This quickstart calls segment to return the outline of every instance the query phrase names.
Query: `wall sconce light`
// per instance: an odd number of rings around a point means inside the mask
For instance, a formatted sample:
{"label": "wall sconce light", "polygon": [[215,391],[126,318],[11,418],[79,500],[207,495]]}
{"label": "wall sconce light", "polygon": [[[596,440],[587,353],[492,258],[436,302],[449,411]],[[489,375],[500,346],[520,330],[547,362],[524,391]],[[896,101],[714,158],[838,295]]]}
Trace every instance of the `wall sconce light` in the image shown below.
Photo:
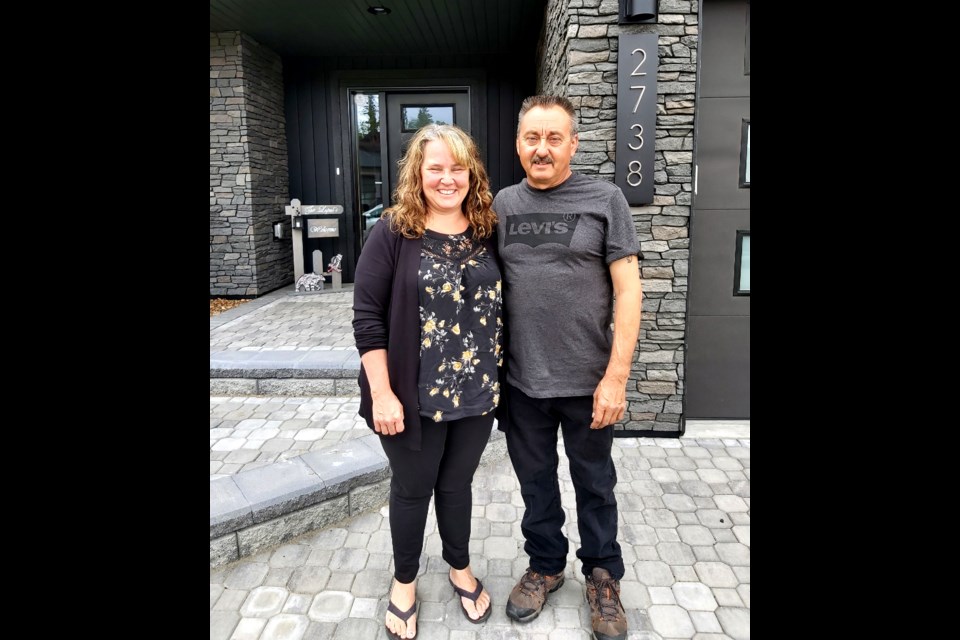
{"label": "wall sconce light", "polygon": [[620,10],[619,23],[655,23],[657,18],[658,4],[657,0],[619,0]]}

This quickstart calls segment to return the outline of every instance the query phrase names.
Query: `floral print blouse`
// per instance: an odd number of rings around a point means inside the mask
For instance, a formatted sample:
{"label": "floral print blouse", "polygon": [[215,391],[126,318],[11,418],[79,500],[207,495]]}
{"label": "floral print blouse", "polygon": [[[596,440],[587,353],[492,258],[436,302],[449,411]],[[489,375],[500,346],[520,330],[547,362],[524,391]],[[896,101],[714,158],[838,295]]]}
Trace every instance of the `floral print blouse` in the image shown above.
{"label": "floral print blouse", "polygon": [[448,235],[427,229],[423,236],[419,276],[420,320],[421,326],[419,392],[420,415],[429,417],[438,422],[486,414],[495,409],[499,401],[498,367],[502,365],[501,274],[494,258],[479,241],[474,240],[469,230],[465,234]]}

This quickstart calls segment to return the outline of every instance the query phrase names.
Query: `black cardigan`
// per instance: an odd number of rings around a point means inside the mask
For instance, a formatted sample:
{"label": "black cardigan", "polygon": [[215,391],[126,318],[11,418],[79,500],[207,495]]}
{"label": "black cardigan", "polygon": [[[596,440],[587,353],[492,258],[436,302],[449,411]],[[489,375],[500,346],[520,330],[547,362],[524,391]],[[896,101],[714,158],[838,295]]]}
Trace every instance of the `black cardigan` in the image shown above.
{"label": "black cardigan", "polygon": [[[418,386],[420,355],[420,331],[418,278],[421,258],[422,240],[405,238],[391,230],[389,219],[382,219],[374,226],[364,245],[355,270],[353,317],[354,338],[360,357],[370,350],[386,349],[388,371],[391,388],[403,406],[405,430],[392,437],[408,449],[421,450],[421,427]],[[369,428],[374,429],[372,414],[372,397],[366,373],[361,363],[359,378],[360,396],[359,415],[364,418]],[[483,241],[486,249],[501,266],[495,233]],[[501,397],[497,413],[498,423],[503,421],[499,408],[504,407],[504,369],[500,367]]]}

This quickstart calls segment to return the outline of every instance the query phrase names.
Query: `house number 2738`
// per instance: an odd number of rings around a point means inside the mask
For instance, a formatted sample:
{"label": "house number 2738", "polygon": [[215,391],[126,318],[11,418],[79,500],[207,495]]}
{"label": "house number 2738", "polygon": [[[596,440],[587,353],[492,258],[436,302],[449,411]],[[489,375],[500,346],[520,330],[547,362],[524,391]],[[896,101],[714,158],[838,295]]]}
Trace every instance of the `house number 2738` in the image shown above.
{"label": "house number 2738", "polygon": [[649,175],[654,163],[654,152],[651,135],[655,128],[656,118],[656,103],[657,61],[656,56],[647,53],[657,51],[657,34],[621,34],[619,40],[620,54],[618,64],[618,118],[617,135],[616,182],[631,205],[653,203],[653,185]]}

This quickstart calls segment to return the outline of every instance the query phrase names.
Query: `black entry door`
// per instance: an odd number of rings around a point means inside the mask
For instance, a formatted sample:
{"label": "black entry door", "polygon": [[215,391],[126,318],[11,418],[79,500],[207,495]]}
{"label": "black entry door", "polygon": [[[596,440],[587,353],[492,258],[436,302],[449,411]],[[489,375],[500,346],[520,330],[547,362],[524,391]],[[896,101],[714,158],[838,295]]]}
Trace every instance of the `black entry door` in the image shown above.
{"label": "black entry door", "polygon": [[383,202],[392,202],[393,191],[396,187],[397,173],[397,164],[405,152],[407,144],[417,130],[426,124],[455,124],[469,133],[470,126],[469,100],[467,91],[457,92],[404,93],[386,93],[387,115],[386,121],[388,146],[387,151],[388,171],[383,173],[389,177],[384,185]]}
{"label": "black entry door", "polygon": [[[353,172],[356,203],[353,228],[358,230],[349,241],[353,250],[353,256],[358,256],[367,237],[385,209],[390,206],[397,179],[397,165],[414,133],[425,124],[438,123],[455,124],[468,132],[472,131],[469,104],[469,93],[465,90],[402,92],[371,89],[352,92],[353,114],[356,123]],[[348,283],[352,281],[352,264],[349,275]]]}

